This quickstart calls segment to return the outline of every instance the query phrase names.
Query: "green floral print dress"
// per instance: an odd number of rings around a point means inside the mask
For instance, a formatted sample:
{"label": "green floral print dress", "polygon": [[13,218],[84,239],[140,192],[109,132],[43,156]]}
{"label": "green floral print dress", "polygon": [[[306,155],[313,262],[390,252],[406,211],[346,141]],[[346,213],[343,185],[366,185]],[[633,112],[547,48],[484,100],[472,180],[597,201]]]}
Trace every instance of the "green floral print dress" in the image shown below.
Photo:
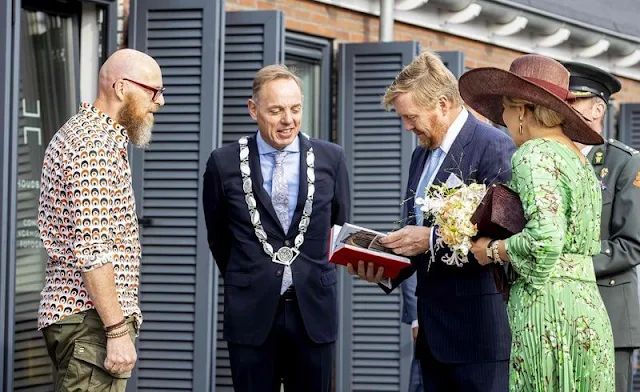
{"label": "green floral print dress", "polygon": [[552,139],[533,139],[525,143],[517,150],[512,159],[513,172],[510,187],[519,194],[528,222],[522,232],[507,239],[505,243],[507,253],[517,277],[512,287],[508,305],[508,311],[512,335],[512,347],[510,363],[510,390],[520,392],[603,392],[614,391],[614,346],[610,322],[596,284],[592,258],[600,249],[601,190],[593,169],[588,161],[584,163],[570,147]]}

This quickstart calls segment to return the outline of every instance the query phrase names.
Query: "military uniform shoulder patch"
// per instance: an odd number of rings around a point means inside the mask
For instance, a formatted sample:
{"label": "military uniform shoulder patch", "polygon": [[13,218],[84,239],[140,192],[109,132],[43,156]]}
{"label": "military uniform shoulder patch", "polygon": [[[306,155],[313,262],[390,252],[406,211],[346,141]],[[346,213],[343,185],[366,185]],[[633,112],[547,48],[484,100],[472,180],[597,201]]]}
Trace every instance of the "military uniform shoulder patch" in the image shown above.
{"label": "military uniform shoulder patch", "polygon": [[640,170],[637,174],[637,175],[634,182],[633,181],[633,185],[639,188],[640,188]]}
{"label": "military uniform shoulder patch", "polygon": [[608,139],[608,144],[617,148],[631,155],[639,154],[638,153],[638,151],[633,148],[628,146],[621,142],[615,139]]}

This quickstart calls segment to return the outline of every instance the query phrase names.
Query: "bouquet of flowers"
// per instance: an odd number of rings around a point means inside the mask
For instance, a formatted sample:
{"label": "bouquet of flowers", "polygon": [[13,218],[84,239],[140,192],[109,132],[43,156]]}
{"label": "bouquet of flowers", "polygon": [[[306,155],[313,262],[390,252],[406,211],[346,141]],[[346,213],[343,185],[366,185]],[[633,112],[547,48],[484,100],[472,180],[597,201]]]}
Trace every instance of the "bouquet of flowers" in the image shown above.
{"label": "bouquet of flowers", "polygon": [[471,240],[478,232],[476,225],[472,223],[470,219],[483,199],[487,191],[487,187],[483,184],[474,183],[465,184],[453,174],[446,183],[426,189],[424,198],[416,198],[415,203],[420,206],[426,220],[432,218],[434,223],[439,228],[436,247],[441,247],[445,244],[454,251],[452,255],[444,258],[443,262],[449,265],[454,265],[459,267],[468,262],[467,256],[471,247]]}

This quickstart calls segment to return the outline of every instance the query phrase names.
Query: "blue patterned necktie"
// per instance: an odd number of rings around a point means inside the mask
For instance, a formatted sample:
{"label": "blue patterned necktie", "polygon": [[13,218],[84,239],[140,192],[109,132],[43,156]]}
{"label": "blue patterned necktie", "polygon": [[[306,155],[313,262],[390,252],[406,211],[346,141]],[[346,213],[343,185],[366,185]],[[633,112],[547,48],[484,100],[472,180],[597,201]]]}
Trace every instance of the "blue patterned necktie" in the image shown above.
{"label": "blue patterned necktie", "polygon": [[[290,225],[289,210],[288,183],[284,169],[284,161],[289,152],[284,151],[274,151],[275,165],[272,175],[272,188],[271,192],[272,204],[279,220],[286,234]],[[281,287],[281,295],[292,285],[292,275],[290,266],[285,266],[283,276]]]}
{"label": "blue patterned necktie", "polygon": [[[441,157],[444,152],[442,149],[438,148],[432,151],[428,160],[425,174],[420,182],[418,187],[416,190],[416,198],[420,197],[425,198],[425,190],[428,183],[434,172],[438,166]],[[417,226],[422,226],[424,219],[424,214],[419,205],[414,205]]]}

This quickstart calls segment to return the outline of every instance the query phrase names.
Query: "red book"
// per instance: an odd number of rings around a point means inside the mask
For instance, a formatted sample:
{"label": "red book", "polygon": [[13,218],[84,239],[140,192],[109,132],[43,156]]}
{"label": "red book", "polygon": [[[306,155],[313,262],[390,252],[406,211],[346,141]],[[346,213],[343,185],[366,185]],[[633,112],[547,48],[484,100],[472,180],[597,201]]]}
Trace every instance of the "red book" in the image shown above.
{"label": "red book", "polygon": [[401,270],[410,266],[411,264],[410,260],[406,257],[394,254],[378,242],[378,238],[386,236],[385,234],[347,223],[342,226],[338,225],[334,225],[330,232],[329,251],[329,261],[336,264],[345,265],[351,263],[356,269],[360,259],[366,263],[373,262],[376,268],[380,266],[384,267],[384,277],[396,278]]}

